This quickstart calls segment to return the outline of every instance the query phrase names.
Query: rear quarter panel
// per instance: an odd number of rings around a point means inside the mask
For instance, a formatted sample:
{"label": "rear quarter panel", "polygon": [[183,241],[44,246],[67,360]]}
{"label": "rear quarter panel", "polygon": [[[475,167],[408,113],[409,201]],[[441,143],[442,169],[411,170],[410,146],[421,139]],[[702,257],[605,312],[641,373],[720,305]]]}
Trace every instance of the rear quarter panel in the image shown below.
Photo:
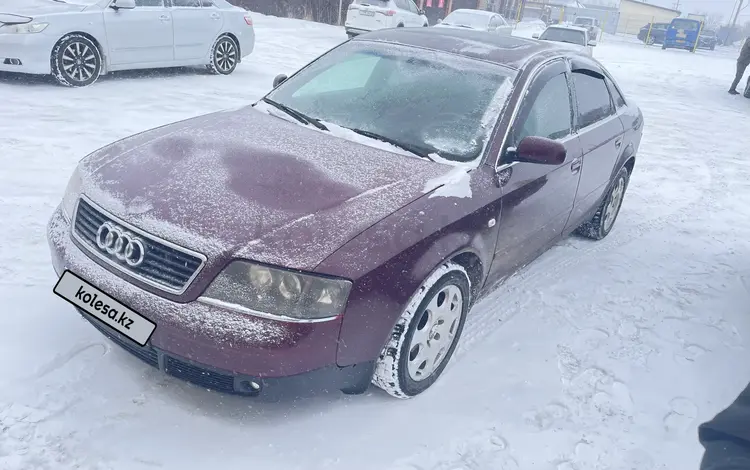
{"label": "rear quarter panel", "polygon": [[224,11],[224,32],[234,35],[238,40],[240,44],[240,53],[243,58],[249,56],[254,51],[255,41],[255,37],[254,26],[247,25],[244,18],[246,16],[251,16],[251,12],[236,10]]}

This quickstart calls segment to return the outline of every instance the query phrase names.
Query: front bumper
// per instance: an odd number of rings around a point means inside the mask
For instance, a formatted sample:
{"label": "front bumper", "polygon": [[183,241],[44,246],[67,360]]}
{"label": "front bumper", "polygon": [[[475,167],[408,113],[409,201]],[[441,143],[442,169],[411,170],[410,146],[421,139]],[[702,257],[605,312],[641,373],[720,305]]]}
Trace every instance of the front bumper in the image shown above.
{"label": "front bumper", "polygon": [[369,386],[373,363],[359,364],[342,368],[336,365],[336,354],[341,321],[299,324],[257,318],[197,302],[179,303],[168,300],[134,286],[89,257],[73,240],[70,233],[71,225],[58,206],[48,224],[47,231],[53,266],[59,276],[67,268],[111,296],[158,324],[146,347],[141,347],[108,327],[101,325],[84,312],[78,312],[112,340],[142,360],[173,376],[222,392],[246,395],[285,395],[289,393],[298,396],[301,391],[322,389],[343,390],[352,393],[361,393]]}
{"label": "front bumper", "polygon": [[34,74],[51,74],[51,54],[56,39],[43,33],[35,34],[0,34],[0,71]]}

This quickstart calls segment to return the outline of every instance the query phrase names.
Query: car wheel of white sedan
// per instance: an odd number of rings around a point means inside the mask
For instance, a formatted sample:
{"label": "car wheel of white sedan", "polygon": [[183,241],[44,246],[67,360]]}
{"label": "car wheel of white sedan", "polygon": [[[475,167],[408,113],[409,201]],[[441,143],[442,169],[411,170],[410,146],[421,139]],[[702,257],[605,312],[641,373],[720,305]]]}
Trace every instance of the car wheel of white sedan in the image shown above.
{"label": "car wheel of white sedan", "polygon": [[471,288],[468,274],[460,265],[450,262],[445,262],[425,280],[412,298],[396,324],[379,358],[373,378],[374,384],[396,398],[408,399],[421,393],[430,387],[439,377],[447,365],[455,349],[461,334],[471,302]]}
{"label": "car wheel of white sedan", "polygon": [[94,42],[85,36],[77,34],[71,34],[62,38],[53,49],[51,57],[51,69],[53,75],[60,85],[71,87],[81,87],[93,84],[100,77],[102,66],[102,57],[98,47]]}
{"label": "car wheel of white sedan", "polygon": [[218,74],[227,75],[232,73],[236,68],[239,61],[239,48],[236,42],[230,36],[222,36],[217,40],[212,49],[211,54],[211,61],[208,67],[209,71],[214,74]]}

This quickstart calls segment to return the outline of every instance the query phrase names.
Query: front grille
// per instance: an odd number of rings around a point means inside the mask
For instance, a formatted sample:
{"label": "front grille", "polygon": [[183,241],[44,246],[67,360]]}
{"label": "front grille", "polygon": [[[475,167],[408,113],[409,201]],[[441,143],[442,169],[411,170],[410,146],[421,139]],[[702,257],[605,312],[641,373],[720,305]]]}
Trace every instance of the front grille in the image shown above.
{"label": "front grille", "polygon": [[[199,255],[159,240],[108,215],[84,199],[80,199],[77,208],[74,221],[74,232],[78,239],[83,242],[93,254],[119,269],[136,277],[156,287],[179,294],[184,291],[203,265],[204,261]],[[97,244],[97,230],[107,222],[122,228],[123,230],[139,237],[142,241],[144,248],[144,256],[142,262],[137,266],[130,266],[124,261],[102,249]]]}

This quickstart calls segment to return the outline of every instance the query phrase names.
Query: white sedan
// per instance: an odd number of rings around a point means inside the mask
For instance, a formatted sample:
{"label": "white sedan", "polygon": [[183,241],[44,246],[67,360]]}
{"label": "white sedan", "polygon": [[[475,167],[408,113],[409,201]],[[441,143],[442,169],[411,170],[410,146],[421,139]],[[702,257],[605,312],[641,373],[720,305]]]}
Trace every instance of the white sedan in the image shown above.
{"label": "white sedan", "polygon": [[566,25],[550,25],[542,34],[534,33],[532,37],[535,39],[554,42],[563,47],[578,50],[590,56],[593,56],[593,47],[597,46],[596,40],[589,38],[588,28]]}
{"label": "white sedan", "polygon": [[61,85],[78,87],[92,84],[102,75],[112,71],[187,66],[205,66],[214,74],[231,74],[242,59],[252,53],[255,41],[252,19],[246,10],[232,5],[225,0],[1,0],[0,5],[0,71],[53,75]]}
{"label": "white sedan", "polygon": [[513,28],[505,19],[502,15],[489,11],[470,9],[457,9],[450,13],[435,26],[437,27],[466,28],[480,30],[507,36],[512,35]]}

